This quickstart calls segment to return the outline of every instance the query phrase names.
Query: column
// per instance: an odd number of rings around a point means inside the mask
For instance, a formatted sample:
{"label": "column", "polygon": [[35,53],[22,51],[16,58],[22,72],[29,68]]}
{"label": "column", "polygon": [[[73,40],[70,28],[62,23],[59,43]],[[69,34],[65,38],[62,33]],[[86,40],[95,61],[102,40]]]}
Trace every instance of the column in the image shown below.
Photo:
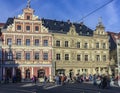
{"label": "column", "polygon": [[23,47],[25,43],[24,44],[25,40],[25,36],[23,34]]}
{"label": "column", "polygon": [[34,26],[32,22],[32,32],[34,32]]}
{"label": "column", "polygon": [[31,46],[35,45],[34,44],[34,40],[32,35],[32,41]]}
{"label": "column", "polygon": [[100,76],[101,74],[100,67],[98,67],[98,72]]}
{"label": "column", "polygon": [[49,78],[51,82],[53,79],[53,75],[51,75],[51,70],[52,72],[51,67],[49,67]]}
{"label": "column", "polygon": [[6,39],[5,40],[6,36],[5,34],[4,37],[3,45],[5,45]]}
{"label": "column", "polygon": [[3,76],[5,76],[5,67],[3,67]]}
{"label": "column", "polygon": [[13,67],[12,70],[12,76],[16,75],[15,74],[15,67]]}
{"label": "column", "polygon": [[42,45],[43,43],[42,39],[43,41],[42,37],[43,39],[43,37],[41,35],[41,39],[40,46],[44,46]]}
{"label": "column", "polygon": [[[12,45],[16,43],[15,34],[14,36],[14,40],[12,41]],[[14,42],[13,43],[13,41],[14,41]]]}
{"label": "column", "polygon": [[95,68],[93,68],[93,70],[92,74],[96,74]]}
{"label": "column", "polygon": [[31,69],[31,77],[33,77],[33,66]]}
{"label": "column", "polygon": [[26,78],[25,77],[24,67],[22,67],[22,79]]}

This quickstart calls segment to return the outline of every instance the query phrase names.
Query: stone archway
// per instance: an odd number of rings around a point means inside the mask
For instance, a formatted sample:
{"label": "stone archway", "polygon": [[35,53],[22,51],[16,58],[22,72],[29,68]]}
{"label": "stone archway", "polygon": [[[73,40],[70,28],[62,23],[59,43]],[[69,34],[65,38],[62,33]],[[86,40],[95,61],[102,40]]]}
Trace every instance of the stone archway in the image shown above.
{"label": "stone archway", "polygon": [[20,82],[21,80],[21,71],[18,67],[16,70],[16,74],[17,82]]}
{"label": "stone archway", "polygon": [[10,79],[12,78],[12,68],[6,68],[6,77]]}

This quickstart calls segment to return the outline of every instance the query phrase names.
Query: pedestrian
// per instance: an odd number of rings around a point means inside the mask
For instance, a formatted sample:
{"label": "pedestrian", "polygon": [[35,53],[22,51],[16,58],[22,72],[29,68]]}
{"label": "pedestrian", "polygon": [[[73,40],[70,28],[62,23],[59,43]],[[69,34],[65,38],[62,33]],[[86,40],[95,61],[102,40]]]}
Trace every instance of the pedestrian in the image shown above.
{"label": "pedestrian", "polygon": [[94,74],[93,77],[93,85],[97,85],[96,78],[97,80],[96,74]]}
{"label": "pedestrian", "polygon": [[47,81],[47,77],[48,76],[44,75],[44,80],[43,85],[45,88]]}

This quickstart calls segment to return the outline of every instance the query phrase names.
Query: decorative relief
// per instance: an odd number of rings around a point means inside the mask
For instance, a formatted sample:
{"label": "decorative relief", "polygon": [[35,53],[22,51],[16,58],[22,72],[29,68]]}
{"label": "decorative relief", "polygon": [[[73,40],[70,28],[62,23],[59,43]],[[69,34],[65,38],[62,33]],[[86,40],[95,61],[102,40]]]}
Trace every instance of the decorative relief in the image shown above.
{"label": "decorative relief", "polygon": [[69,32],[68,31],[67,35],[74,35],[78,36],[78,33],[76,33],[75,27],[72,23],[72,27],[71,25]]}

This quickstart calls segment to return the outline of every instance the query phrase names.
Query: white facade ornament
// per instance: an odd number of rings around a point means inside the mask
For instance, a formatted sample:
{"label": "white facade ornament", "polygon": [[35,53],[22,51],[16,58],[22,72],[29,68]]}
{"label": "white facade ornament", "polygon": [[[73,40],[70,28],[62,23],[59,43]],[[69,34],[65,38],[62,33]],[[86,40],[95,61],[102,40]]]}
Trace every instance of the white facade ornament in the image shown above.
{"label": "white facade ornament", "polygon": [[7,31],[15,31],[15,28],[13,23],[11,26],[10,24],[7,28]]}
{"label": "white facade ornament", "polygon": [[32,20],[38,20],[38,16],[34,15],[33,14]]}
{"label": "white facade ornament", "polygon": [[23,19],[24,19],[24,15],[22,14],[23,15],[18,15],[18,18]]}

